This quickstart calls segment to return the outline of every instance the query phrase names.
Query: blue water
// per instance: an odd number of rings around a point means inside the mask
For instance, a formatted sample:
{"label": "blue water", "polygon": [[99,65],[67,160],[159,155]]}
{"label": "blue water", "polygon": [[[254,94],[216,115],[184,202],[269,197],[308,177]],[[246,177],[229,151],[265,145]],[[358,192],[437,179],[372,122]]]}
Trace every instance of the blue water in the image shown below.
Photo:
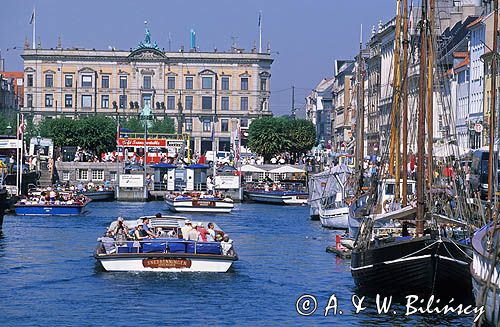
{"label": "blue water", "polygon": [[[335,232],[321,228],[319,222],[310,221],[306,207],[285,207],[250,204],[238,205],[231,215],[218,215],[206,220],[199,215],[185,215],[194,219],[216,221],[234,240],[240,259],[227,274],[201,273],[108,273],[101,270],[92,257],[96,239],[118,215],[130,218],[165,210],[162,202],[144,203],[92,203],[88,205],[88,213],[81,217],[28,217],[6,216],[0,241],[0,326],[162,326],[166,325],[231,326],[291,325],[295,326],[335,324],[339,326],[471,326],[471,317],[404,316],[404,311],[400,306],[396,307],[397,315],[378,315],[374,313],[374,305],[367,303],[368,309],[354,316],[350,300],[355,288],[349,270],[349,262],[336,259],[334,255],[325,252],[326,246],[335,243]],[[295,309],[295,301],[304,293],[315,295],[318,303],[318,310],[312,316],[300,316]],[[335,293],[342,315],[323,317],[323,311],[330,296]]]}

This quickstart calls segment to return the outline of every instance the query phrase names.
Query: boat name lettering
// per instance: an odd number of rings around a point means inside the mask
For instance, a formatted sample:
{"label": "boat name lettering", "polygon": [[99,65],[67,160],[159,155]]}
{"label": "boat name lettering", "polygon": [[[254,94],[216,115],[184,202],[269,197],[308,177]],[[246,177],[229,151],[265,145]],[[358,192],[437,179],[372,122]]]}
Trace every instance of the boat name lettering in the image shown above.
{"label": "boat name lettering", "polygon": [[191,264],[191,260],[187,259],[143,259],[142,263],[143,267],[154,268],[190,268],[192,263]]}

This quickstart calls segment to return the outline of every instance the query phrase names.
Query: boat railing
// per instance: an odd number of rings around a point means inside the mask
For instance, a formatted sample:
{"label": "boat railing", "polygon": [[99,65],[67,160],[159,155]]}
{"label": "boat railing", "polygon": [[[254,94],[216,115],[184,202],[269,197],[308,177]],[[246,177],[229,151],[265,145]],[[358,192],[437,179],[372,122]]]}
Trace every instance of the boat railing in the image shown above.
{"label": "boat railing", "polygon": [[109,238],[98,238],[99,245],[97,251],[98,255],[143,253],[160,253],[197,254],[232,256],[237,256],[232,242],[204,241],[196,241],[173,238],[163,238],[138,240],[117,240]]}

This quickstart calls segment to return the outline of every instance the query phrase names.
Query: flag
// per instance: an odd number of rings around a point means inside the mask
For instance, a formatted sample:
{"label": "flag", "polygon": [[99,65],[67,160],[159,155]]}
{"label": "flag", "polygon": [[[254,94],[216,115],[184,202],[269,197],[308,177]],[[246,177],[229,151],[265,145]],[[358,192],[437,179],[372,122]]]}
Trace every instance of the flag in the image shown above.
{"label": "flag", "polygon": [[33,9],[32,14],[30,18],[29,25],[30,23],[30,25],[34,23],[35,19],[35,9]]}
{"label": "flag", "polygon": [[259,12],[258,22],[258,26],[261,27],[261,19],[262,11]]}
{"label": "flag", "polygon": [[17,138],[20,139],[18,138],[24,134],[25,127],[24,118],[24,114],[21,114],[21,119],[20,124],[18,129]]}

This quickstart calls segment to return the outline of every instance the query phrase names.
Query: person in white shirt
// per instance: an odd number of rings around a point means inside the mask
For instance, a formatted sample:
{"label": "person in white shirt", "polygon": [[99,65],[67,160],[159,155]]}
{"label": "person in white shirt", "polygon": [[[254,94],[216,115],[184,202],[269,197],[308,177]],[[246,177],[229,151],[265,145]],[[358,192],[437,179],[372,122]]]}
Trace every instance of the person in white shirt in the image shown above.
{"label": "person in white shirt", "polygon": [[188,236],[188,240],[195,241],[201,241],[201,237],[200,232],[196,229],[197,225],[192,223],[193,227],[189,232]]}
{"label": "person in white shirt", "polygon": [[215,241],[215,237],[216,235],[214,229],[214,224],[212,223],[208,223],[208,231],[207,229],[208,234],[206,235],[207,241],[208,242],[213,242]]}
{"label": "person in white shirt", "polygon": [[225,234],[222,241],[221,242],[221,246],[223,255],[227,255],[230,256],[234,255],[233,242],[234,241],[229,238],[229,235]]}
{"label": "person in white shirt", "polygon": [[189,232],[193,229],[191,221],[187,220],[185,223],[185,225],[181,228],[181,232],[183,237],[183,239],[188,240],[189,238]]}

